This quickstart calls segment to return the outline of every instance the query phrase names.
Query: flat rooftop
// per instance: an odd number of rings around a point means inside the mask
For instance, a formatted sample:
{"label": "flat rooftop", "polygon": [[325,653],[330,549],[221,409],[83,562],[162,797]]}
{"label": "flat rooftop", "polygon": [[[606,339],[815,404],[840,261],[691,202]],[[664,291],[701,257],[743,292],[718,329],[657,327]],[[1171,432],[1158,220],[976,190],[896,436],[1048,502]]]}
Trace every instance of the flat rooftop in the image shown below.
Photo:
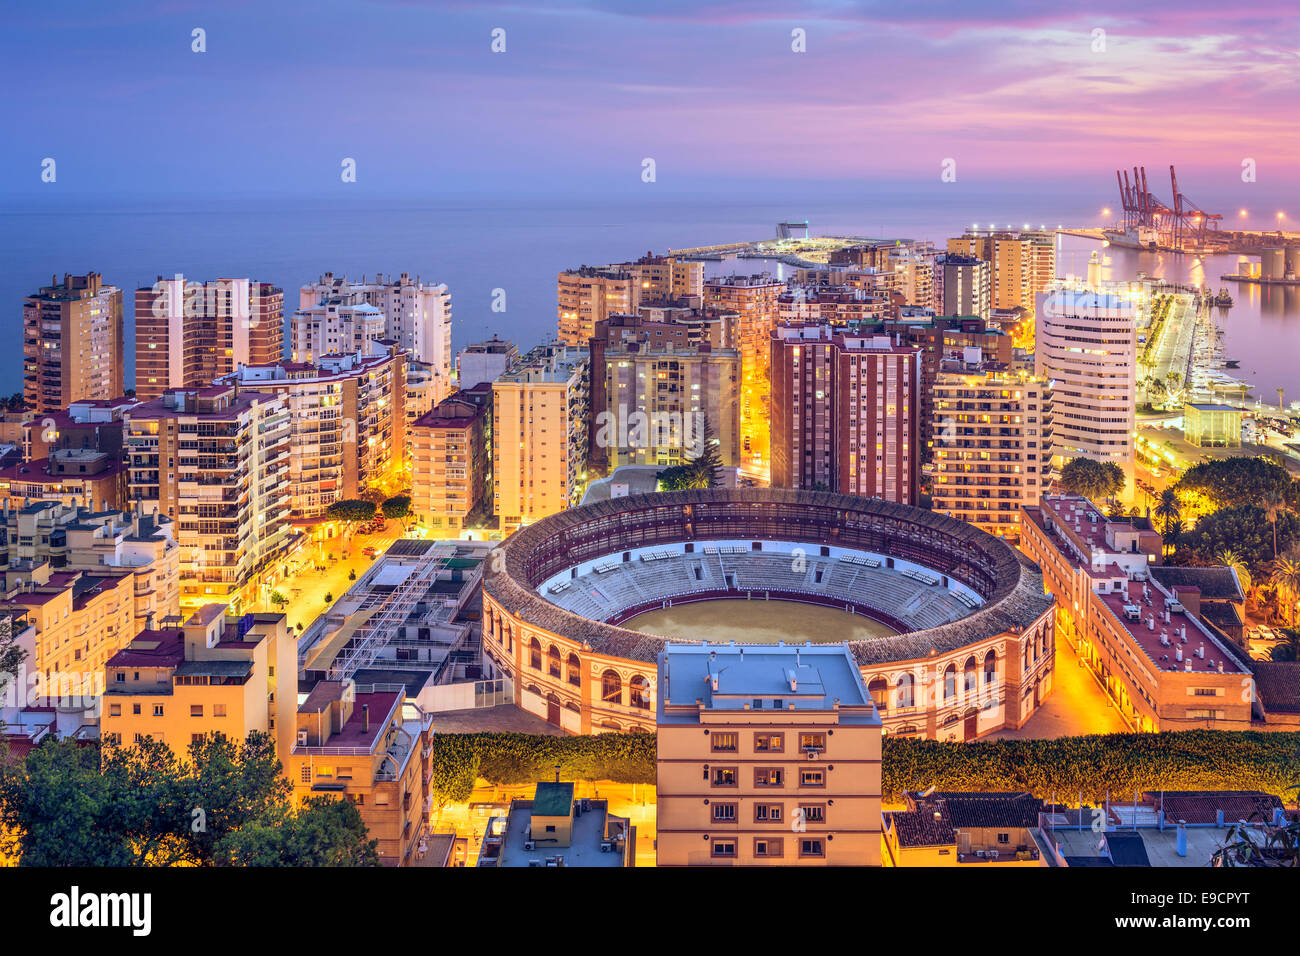
{"label": "flat rooftop", "polygon": [[[660,656],[660,722],[691,721],[691,716],[665,713],[664,704],[694,704],[698,699],[701,709],[713,711],[784,710],[829,711],[838,705],[868,707],[873,705],[858,668],[845,644],[789,645],[782,644],[704,645],[671,644]],[[870,714],[841,714],[841,721],[880,722],[873,708]]]}
{"label": "flat rooftop", "polygon": [[[606,835],[607,805],[605,801],[592,800],[591,809],[573,818],[571,844],[566,847],[549,846],[539,839],[531,850],[524,849],[524,843],[529,841],[532,822],[532,808],[528,801],[518,801],[513,804],[508,816],[498,867],[528,867],[532,861],[540,861],[544,865],[549,858],[562,857],[564,866],[622,868],[625,864],[624,854],[616,851],[601,851]],[[494,821],[488,832],[503,825]]]}
{"label": "flat rooftop", "polygon": [[[1184,610],[1168,610],[1169,622],[1163,620],[1168,604],[1158,589],[1148,587],[1148,594],[1144,596],[1144,582],[1126,581],[1124,591],[1097,595],[1128,632],[1133,642],[1142,648],[1153,663],[1162,671],[1183,671],[1191,673],[1247,673],[1244,669],[1203,626],[1195,617]],[[1130,617],[1126,608],[1138,608],[1136,619]],[[1203,646],[1204,658],[1198,657],[1196,653]],[[1161,642],[1162,634],[1168,639],[1168,646]],[[1182,661],[1177,660],[1179,649],[1182,653]]]}

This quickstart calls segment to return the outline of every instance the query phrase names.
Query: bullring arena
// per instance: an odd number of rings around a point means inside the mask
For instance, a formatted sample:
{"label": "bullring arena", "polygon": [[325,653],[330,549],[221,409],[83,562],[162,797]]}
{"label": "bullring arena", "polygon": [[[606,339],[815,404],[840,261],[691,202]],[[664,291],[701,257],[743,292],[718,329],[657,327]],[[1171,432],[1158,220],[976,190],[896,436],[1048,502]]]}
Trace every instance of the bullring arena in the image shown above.
{"label": "bullring arena", "polygon": [[[754,632],[778,638],[792,607],[816,616],[817,641],[847,641],[882,716],[886,733],[960,741],[1023,725],[1051,691],[1054,655],[1051,605],[1037,568],[1006,543],[956,519],[879,500],[819,492],[748,488],[683,491],[612,499],[559,513],[516,532],[494,552],[484,579],[483,644],[487,677],[511,680],[517,705],[570,732],[653,731],[656,657],[668,642],[716,633],[717,622],[762,601],[746,619],[768,618],[775,625]],[[678,621],[671,638],[622,626],[633,619]],[[693,634],[692,615],[718,601],[727,603]]]}

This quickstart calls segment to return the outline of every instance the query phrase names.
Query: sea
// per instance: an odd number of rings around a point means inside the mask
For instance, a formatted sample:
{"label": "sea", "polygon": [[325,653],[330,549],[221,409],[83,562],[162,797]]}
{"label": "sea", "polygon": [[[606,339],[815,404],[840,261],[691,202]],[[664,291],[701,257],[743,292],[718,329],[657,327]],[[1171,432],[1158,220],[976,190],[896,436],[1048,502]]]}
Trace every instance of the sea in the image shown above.
{"label": "sea", "polygon": [[[828,197],[545,199],[446,198],[418,200],[357,199],[93,200],[50,203],[25,200],[0,204],[0,344],[13,358],[0,362],[0,396],[21,390],[21,299],[64,273],[98,272],[123,291],[127,320],[127,381],[133,381],[133,290],[178,273],[199,280],[245,275],[284,288],[286,314],[298,306],[298,288],[328,271],[351,278],[407,272],[428,282],[446,282],[452,295],[454,349],[495,334],[515,342],[521,351],[550,339],[556,326],[555,276],[562,269],[628,260],[650,252],[774,237],[778,221],[808,221],[811,234],[928,239],[939,245],[971,226],[1008,228],[1098,225],[1095,204],[1080,201],[1071,207],[1055,198],[936,201],[933,190],[913,195],[896,191]],[[1139,273],[1230,290],[1236,303],[1220,320],[1226,357],[1241,361],[1238,373],[1265,401],[1276,402],[1276,387],[1300,399],[1300,288],[1227,284],[1219,276],[1237,271],[1237,257],[1197,258],[1100,247],[1095,240],[1062,235],[1058,240],[1058,273],[1084,275],[1092,251],[1103,254],[1106,278],[1127,278]],[[735,258],[707,264],[707,273],[778,271],[777,264]]]}

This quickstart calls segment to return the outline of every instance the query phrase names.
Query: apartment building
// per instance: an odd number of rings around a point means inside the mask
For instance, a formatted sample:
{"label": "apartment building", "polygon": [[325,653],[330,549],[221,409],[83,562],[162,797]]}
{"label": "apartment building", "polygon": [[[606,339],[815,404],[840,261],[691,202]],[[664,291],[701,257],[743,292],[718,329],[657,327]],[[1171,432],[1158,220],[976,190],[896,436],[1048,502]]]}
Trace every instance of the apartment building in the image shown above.
{"label": "apartment building", "polygon": [[1052,412],[1050,384],[1023,371],[1013,371],[1002,364],[984,361],[979,349],[969,349],[964,361],[946,360],[933,385],[933,510],[965,521],[993,534],[1018,538],[1022,508],[1035,505],[1049,485],[1052,454]]}
{"label": "apartment building", "polygon": [[881,864],[881,722],[849,650],[841,645],[674,645],[659,655],[657,705],[657,866],[761,865],[804,866],[846,865],[877,866]]}
{"label": "apartment building", "polygon": [[1044,801],[1027,792],[929,792],[908,791],[905,795],[906,810],[884,813],[885,865],[935,867],[962,864],[1008,866],[1047,866],[1034,835],[1045,807]]}
{"label": "apartment building", "polygon": [[22,412],[17,435],[22,445],[22,459],[26,462],[48,457],[54,451],[69,450],[102,452],[111,459],[121,460],[123,451],[123,413],[140,402],[137,398],[121,397],[112,400],[86,400],[70,403],[66,409],[38,414],[31,412]]}
{"label": "apartment building", "polygon": [[1045,590],[1056,599],[1057,633],[1064,636],[1103,685],[1121,715],[1134,730],[1151,731],[1199,728],[1250,730],[1255,696],[1249,658],[1199,617],[1200,588],[1191,584],[1164,585],[1150,570],[1160,560],[1161,540],[1156,533],[1128,522],[1110,521],[1093,502],[1079,496],[1043,496],[1037,505],[1023,509],[1021,550],[1042,569]]}
{"label": "apartment building", "polygon": [[62,284],[53,276],[50,285],[23,299],[24,404],[38,413],[61,410],[76,400],[113,399],[123,394],[125,354],[122,290],[103,283],[101,274],[92,272],[82,276],[65,274]]}
{"label": "apartment building", "polygon": [[675,466],[701,453],[706,417],[716,439],[725,466],[740,465],[740,403],[741,357],[737,348],[715,348],[703,327],[694,321],[694,309],[687,316],[669,310],[670,321],[652,321],[643,315],[615,316],[598,324],[590,343],[592,378],[589,455],[592,464],[612,468],[627,464]]}
{"label": "apartment building", "polygon": [[1079,286],[1054,288],[1037,296],[1036,321],[1035,375],[1054,382],[1055,423],[1054,454],[1063,461],[1078,457],[1113,463],[1130,470],[1133,464],[1136,417],[1137,334],[1135,301],[1119,292],[1100,292]]}
{"label": "apartment building", "polygon": [[838,328],[852,328],[867,324],[876,324],[894,316],[895,306],[892,294],[847,287],[821,286],[797,286],[777,298],[778,317],[780,324],[802,323],[823,324]]}
{"label": "apartment building", "polygon": [[991,307],[998,309],[1024,308],[1032,311],[1036,305],[1036,297],[1055,281],[1055,238],[1053,233],[1037,231],[983,232],[969,230],[961,237],[948,239],[947,250],[949,254],[976,258],[990,263]]}
{"label": "apartment building", "polygon": [[254,731],[270,735],[287,776],[295,740],[295,715],[298,693],[294,635],[289,632],[284,614],[247,614],[240,617],[228,615],[224,604],[208,604],[197,609],[180,627],[146,628],[104,664],[104,697],[100,736],[108,744],[129,745],[146,737],[168,744],[179,756],[186,754],[191,743],[216,732],[241,743]]}
{"label": "apartment building", "polygon": [[136,367],[136,396],[143,401],[155,399],[171,388],[202,388],[243,365],[260,365],[283,360],[283,291],[269,283],[243,278],[225,278],[206,282],[186,281],[180,273],[168,280],[160,276],[154,284],[135,291]]}
{"label": "apartment building", "polygon": [[563,271],[557,275],[557,338],[560,343],[574,347],[585,347],[595,330],[596,324],[615,314],[626,314],[635,312],[640,300],[639,277],[622,266],[584,267]]}
{"label": "apartment building", "polygon": [[992,277],[991,266],[988,261],[971,256],[948,253],[936,259],[935,312],[940,315],[976,316],[985,320],[989,320],[992,306]]}
{"label": "apartment building", "polygon": [[501,340],[495,336],[491,339],[469,345],[457,355],[457,380],[462,390],[484,382],[490,383],[503,374],[518,360],[518,350],[514,343]]}
{"label": "apartment building", "polygon": [[113,510],[96,511],[92,507],[68,506],[56,500],[42,500],[17,509],[0,509],[0,571],[22,571],[47,562],[53,571],[78,570],[93,574],[111,569],[129,571],[135,575],[135,620],[138,631],[152,615],[159,620],[179,614],[179,549],[174,539],[173,522],[161,515]]}
{"label": "apartment building", "polygon": [[658,256],[648,252],[645,256],[620,266],[632,275],[641,302],[662,299],[676,299],[688,296],[699,296],[703,294],[704,272],[704,261],[684,260],[671,256]]}
{"label": "apartment building", "polygon": [[243,366],[217,383],[257,392],[282,396],[290,417],[288,472],[290,512],[296,518],[321,516],[334,501],[358,498],[362,490],[387,482],[402,484],[406,471],[406,355],[393,345],[377,354],[356,353],[324,356],[314,363],[277,362],[269,365]]}
{"label": "apartment building", "polygon": [[847,334],[822,325],[788,325],[771,332],[772,486],[813,490],[822,489],[915,505],[919,494],[920,419],[919,398],[921,356],[919,349],[897,345],[889,336]]}
{"label": "apartment building", "polygon": [[293,361],[314,361],[331,352],[356,353],[368,339],[390,339],[402,348],[412,360],[430,365],[435,382],[434,404],[453,391],[451,339],[452,311],[451,297],[446,284],[423,282],[421,277],[402,273],[396,278],[379,274],[371,281],[353,282],[326,272],[316,283],[300,287],[299,307],[292,320]]}
{"label": "apartment building", "polygon": [[215,385],[195,391],[174,390],[130,410],[126,419],[130,500],[145,510],[163,513],[176,522],[176,539],[181,549],[181,607],[191,610],[213,602],[227,602],[237,613],[259,589],[268,590],[281,575],[278,560],[289,548],[289,472],[291,415],[283,395],[238,390],[235,385]]}
{"label": "apartment building", "polygon": [[769,273],[748,276],[732,275],[708,279],[704,285],[704,308],[709,311],[734,313],[736,345],[740,350],[742,363],[741,416],[743,470],[764,477],[771,473],[771,447],[769,437],[771,422],[769,391],[770,360],[769,336],[779,323],[778,297],[785,291],[785,284]]}
{"label": "apartment building", "polygon": [[403,684],[359,684],[347,681],[319,681],[296,710],[293,748],[285,766],[297,800],[328,795],[355,804],[372,840],[376,840],[382,866],[404,866],[413,864],[420,841],[425,836],[432,803],[430,754],[431,718],[406,699]]}
{"label": "apartment building", "polygon": [[555,343],[534,348],[508,372],[493,382],[493,508],[505,533],[579,503],[586,478],[588,454],[588,424],[591,385],[590,350]]}
{"label": "apartment building", "polygon": [[0,614],[20,613],[33,628],[25,666],[30,675],[39,675],[47,690],[40,697],[91,697],[100,692],[104,663],[137,634],[135,611],[135,575],[131,569],[106,569],[97,572],[69,569],[54,570],[48,561],[12,561],[3,573],[4,593],[0,600]]}
{"label": "apartment building", "polygon": [[108,509],[122,509],[128,505],[128,470],[120,455],[89,449],[57,449],[45,457],[0,468],[0,503],[13,508],[20,507],[30,500],[56,500],[70,506],[80,503],[93,503]]}
{"label": "apartment building", "polygon": [[472,514],[489,510],[493,491],[492,466],[493,390],[489,380],[455,392],[413,423],[410,439],[412,454],[412,511],[430,526],[436,536],[458,536]]}

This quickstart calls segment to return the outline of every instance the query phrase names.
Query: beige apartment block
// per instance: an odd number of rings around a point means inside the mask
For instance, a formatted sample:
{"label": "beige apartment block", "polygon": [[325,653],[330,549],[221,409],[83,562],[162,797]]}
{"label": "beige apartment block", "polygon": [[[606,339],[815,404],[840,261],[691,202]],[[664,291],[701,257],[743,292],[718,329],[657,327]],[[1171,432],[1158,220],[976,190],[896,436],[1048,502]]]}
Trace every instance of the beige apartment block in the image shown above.
{"label": "beige apartment block", "polygon": [[102,275],[93,272],[83,276],[65,274],[62,284],[54,276],[50,285],[23,299],[23,340],[24,402],[37,412],[59,411],[78,400],[112,400],[124,392],[124,367],[125,359],[122,290],[102,283]]}
{"label": "beige apartment block", "polygon": [[657,705],[657,862],[659,866],[755,865],[812,866],[840,865],[879,866],[881,861],[881,722],[853,657],[845,645],[673,645],[659,655]]}
{"label": "beige apartment block", "polygon": [[589,349],[559,345],[538,346],[493,383],[493,509],[506,533],[579,503],[586,480],[590,389]]}

